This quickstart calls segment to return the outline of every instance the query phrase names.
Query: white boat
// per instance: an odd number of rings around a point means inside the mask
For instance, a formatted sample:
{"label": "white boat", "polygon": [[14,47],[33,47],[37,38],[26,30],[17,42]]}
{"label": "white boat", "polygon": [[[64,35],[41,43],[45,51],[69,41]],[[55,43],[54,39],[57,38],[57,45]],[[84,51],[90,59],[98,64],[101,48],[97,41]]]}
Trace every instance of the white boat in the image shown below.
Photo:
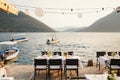
{"label": "white boat", "polygon": [[[16,47],[13,46],[8,48],[5,47],[5,50],[3,47],[1,51],[0,52],[0,56],[1,54],[4,58],[4,60],[11,60],[15,58],[16,58],[19,53],[19,49]],[[0,43],[2,46],[6,45],[4,46],[13,45],[17,44],[17,41],[3,41],[5,42],[0,42]]]}
{"label": "white boat", "polygon": [[56,35],[53,35],[52,39],[50,40],[48,39],[46,43],[46,44],[50,45],[48,44],[56,44],[60,42],[56,37]]}
{"label": "white boat", "polygon": [[53,40],[49,41],[49,40],[45,43],[48,44],[56,44],[60,42],[60,41],[56,39],[57,40]]}

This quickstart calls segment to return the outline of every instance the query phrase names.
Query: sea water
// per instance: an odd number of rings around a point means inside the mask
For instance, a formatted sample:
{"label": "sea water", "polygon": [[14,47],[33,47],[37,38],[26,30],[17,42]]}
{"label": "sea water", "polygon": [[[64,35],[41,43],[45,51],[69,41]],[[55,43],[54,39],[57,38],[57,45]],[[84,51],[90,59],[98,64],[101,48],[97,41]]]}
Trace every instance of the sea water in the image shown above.
{"label": "sea water", "polygon": [[[26,42],[19,42],[18,41],[17,46],[20,50],[20,52],[17,58],[17,59],[14,60],[13,63],[18,64],[32,64],[34,59],[35,58],[42,53],[40,52],[43,51],[49,51],[47,50],[54,51],[62,51],[60,52],[69,51],[74,51],[74,55],[76,55],[80,57],[81,61],[85,63],[86,62],[90,59],[93,59],[93,62],[96,62],[96,52],[99,51],[118,51],[116,52],[120,51],[120,33],[107,33],[99,32],[101,33],[95,32],[65,32],[47,33],[32,33],[28,32],[30,33],[0,33],[0,41],[10,40],[11,38],[16,37],[26,37],[30,39]],[[56,34],[56,38],[61,42],[54,45],[47,45],[46,43],[47,39],[52,39],[52,38],[54,34]],[[19,35],[17,34],[26,34],[24,35]],[[18,36],[12,36],[14,35],[18,35]]]}

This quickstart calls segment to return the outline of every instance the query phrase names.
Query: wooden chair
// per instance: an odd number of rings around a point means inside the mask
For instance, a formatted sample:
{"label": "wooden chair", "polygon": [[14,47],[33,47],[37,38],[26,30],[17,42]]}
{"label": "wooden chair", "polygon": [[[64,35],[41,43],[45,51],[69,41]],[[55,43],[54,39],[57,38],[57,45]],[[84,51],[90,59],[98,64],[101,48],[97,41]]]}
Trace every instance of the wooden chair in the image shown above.
{"label": "wooden chair", "polygon": [[39,71],[42,70],[46,70],[46,80],[47,78],[47,74],[48,70],[47,72],[48,66],[47,59],[34,59],[34,80],[35,80],[36,74],[38,69]]}
{"label": "wooden chair", "polygon": [[120,56],[120,52],[118,52],[119,57]]}
{"label": "wooden chair", "polygon": [[64,66],[65,66],[64,69],[66,78],[67,80],[67,72],[68,70],[72,71],[72,70],[76,71],[78,77],[79,75],[79,66],[78,61],[80,60],[76,59],[66,59]]}
{"label": "wooden chair", "polygon": [[50,71],[53,70],[58,70],[58,75],[59,73],[59,69],[61,72],[61,80],[62,80],[62,59],[49,59],[48,72],[49,76],[49,80],[51,79]]}
{"label": "wooden chair", "polygon": [[86,80],[86,78],[84,77],[69,77],[68,76],[69,80],[77,80],[75,79],[82,80]]}
{"label": "wooden chair", "polygon": [[[108,56],[112,56],[112,54],[113,52],[107,52]],[[117,52],[114,52],[115,53],[117,54]]]}
{"label": "wooden chair", "polygon": [[57,55],[62,56],[62,53],[60,52],[53,52],[53,55]]}
{"label": "wooden chair", "polygon": [[110,62],[107,62],[108,65],[107,65],[110,70],[110,74],[111,72],[111,70],[118,70],[118,74],[119,76],[120,64],[120,59],[111,59]]}
{"label": "wooden chair", "polygon": [[46,55],[47,55],[47,51],[41,51],[41,56]]}
{"label": "wooden chair", "polygon": [[68,51],[68,55],[72,55],[71,56],[75,53],[72,51]]}

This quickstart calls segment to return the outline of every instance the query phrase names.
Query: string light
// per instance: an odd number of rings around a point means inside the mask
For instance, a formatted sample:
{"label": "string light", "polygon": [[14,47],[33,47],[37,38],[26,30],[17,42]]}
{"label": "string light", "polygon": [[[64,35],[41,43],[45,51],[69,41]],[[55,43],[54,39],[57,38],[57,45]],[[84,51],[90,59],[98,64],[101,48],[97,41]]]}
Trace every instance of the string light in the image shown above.
{"label": "string light", "polygon": [[43,9],[41,8],[36,8],[35,12],[36,16],[41,17],[45,16],[44,15]]}
{"label": "string light", "polygon": [[[16,7],[23,8],[27,8],[29,10],[34,9],[35,11],[36,16],[42,17],[42,15],[43,17],[45,13],[48,14],[46,13],[57,14],[64,14],[62,15],[67,14],[77,14],[79,18],[82,17],[82,14],[87,13],[91,13],[96,12],[97,13],[103,11],[110,10],[110,9],[114,10],[116,9],[112,7],[108,7],[96,8],[41,8],[28,6],[20,5],[15,5]],[[120,7],[118,11],[117,9],[117,12],[120,12]]]}

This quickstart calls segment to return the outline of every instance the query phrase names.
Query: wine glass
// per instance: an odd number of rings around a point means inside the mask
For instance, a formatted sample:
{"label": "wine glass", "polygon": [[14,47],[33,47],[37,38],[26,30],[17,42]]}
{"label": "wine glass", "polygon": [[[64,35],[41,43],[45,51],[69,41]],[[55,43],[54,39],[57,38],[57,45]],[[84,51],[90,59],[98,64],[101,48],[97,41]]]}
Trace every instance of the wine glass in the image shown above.
{"label": "wine glass", "polygon": [[106,68],[105,68],[103,72],[104,78],[106,78],[107,80],[108,72]]}

